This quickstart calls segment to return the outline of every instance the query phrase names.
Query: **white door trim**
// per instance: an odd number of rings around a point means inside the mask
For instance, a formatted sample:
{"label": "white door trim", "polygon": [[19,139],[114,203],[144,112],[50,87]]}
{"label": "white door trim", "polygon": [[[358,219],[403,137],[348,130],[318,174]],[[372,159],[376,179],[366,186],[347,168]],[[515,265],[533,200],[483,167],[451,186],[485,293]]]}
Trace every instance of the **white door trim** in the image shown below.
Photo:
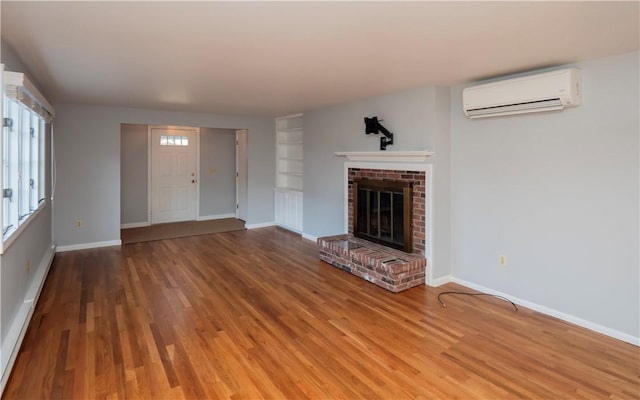
{"label": "white door trim", "polygon": [[[236,131],[236,156],[235,160],[236,164],[236,218],[243,219],[246,223],[248,208],[247,210],[248,192],[248,160],[247,156],[248,134],[248,129],[240,129]],[[241,143],[240,137],[243,135],[244,139]],[[240,165],[241,161],[244,161],[244,165]]]}
{"label": "white door trim", "polygon": [[169,125],[148,125],[147,150],[148,150],[147,159],[147,181],[148,185],[147,190],[147,203],[148,215],[147,219],[150,226],[152,223],[152,162],[152,129],[182,129],[195,130],[196,140],[196,191],[195,200],[196,216],[194,220],[199,216],[200,184],[200,127]]}

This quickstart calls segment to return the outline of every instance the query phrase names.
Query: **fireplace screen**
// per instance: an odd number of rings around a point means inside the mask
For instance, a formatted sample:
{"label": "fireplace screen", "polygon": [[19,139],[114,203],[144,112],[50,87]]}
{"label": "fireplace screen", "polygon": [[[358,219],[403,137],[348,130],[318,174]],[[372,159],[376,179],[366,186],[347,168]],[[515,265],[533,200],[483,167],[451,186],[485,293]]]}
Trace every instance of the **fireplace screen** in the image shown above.
{"label": "fireplace screen", "polygon": [[355,180],[353,184],[354,226],[354,235],[358,237],[408,252],[412,252],[411,218],[412,192],[410,183],[404,182],[361,180]]}

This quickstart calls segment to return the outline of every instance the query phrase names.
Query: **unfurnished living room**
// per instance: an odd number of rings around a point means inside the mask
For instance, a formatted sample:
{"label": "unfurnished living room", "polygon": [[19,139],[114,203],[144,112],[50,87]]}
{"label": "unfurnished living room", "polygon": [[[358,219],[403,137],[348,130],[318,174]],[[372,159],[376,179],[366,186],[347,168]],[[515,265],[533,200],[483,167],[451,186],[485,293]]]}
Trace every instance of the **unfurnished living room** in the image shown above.
{"label": "unfurnished living room", "polygon": [[499,2],[465,1],[240,2],[210,1],[1,1],[0,6],[2,109],[0,239],[0,347],[2,399],[411,399],[640,399],[640,1]]}

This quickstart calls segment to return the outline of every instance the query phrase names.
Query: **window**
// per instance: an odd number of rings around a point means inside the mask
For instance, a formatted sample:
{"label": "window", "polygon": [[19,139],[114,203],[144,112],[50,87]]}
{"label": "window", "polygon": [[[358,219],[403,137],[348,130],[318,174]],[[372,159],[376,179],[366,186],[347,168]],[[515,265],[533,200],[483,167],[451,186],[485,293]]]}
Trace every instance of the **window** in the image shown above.
{"label": "window", "polygon": [[46,124],[53,117],[53,109],[49,104],[21,73],[5,72],[0,68],[3,82],[2,101],[2,138],[0,142],[2,159],[0,176],[2,184],[0,190],[2,197],[1,205],[2,229],[2,251],[19,233],[20,229],[40,208],[45,203],[46,193],[45,161],[46,157]]}
{"label": "window", "polygon": [[3,185],[2,190],[3,198],[2,202],[3,210],[3,225],[2,227],[3,239],[6,239],[18,226],[18,205],[17,198],[19,197],[18,188],[18,175],[19,135],[17,128],[20,121],[19,114],[20,108],[18,102],[9,100],[5,96],[3,100],[4,105],[3,134],[3,157],[2,161],[3,171]]}
{"label": "window", "polygon": [[3,176],[3,198],[2,202],[3,210],[3,239],[5,240],[38,209],[39,205],[44,202],[45,193],[44,182],[44,153],[45,135],[44,128],[45,120],[22,104],[5,96],[4,101],[3,138],[2,142],[3,148],[2,156]]}
{"label": "window", "polygon": [[188,137],[186,136],[163,135],[162,135],[160,137],[160,145],[163,146],[188,146]]}

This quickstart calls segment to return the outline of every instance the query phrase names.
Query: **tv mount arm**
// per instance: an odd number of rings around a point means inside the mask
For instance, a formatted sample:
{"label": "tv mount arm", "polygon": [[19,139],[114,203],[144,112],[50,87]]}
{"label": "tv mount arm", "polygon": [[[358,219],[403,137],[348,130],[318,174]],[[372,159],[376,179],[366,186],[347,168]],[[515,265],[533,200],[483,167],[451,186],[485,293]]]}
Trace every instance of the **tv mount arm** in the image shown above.
{"label": "tv mount arm", "polygon": [[383,133],[384,137],[380,137],[380,150],[382,151],[386,150],[386,145],[393,145],[393,134],[384,127],[380,123],[377,116],[375,116],[370,118],[364,117],[365,127],[365,134],[376,134]]}

